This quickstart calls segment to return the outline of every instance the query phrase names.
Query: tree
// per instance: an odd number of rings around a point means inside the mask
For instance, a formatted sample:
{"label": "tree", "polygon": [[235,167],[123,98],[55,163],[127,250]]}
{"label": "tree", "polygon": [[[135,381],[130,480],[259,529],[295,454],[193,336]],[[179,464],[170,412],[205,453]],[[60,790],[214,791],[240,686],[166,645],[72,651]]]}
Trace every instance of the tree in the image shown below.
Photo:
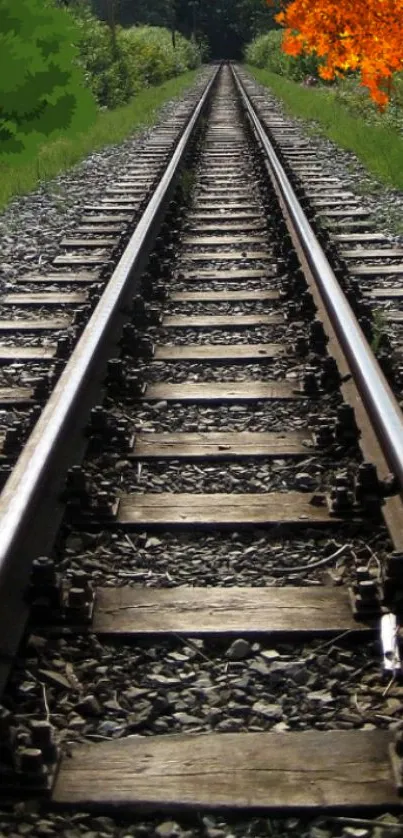
{"label": "tree", "polygon": [[[257,34],[275,26],[273,19],[275,13],[279,8],[279,0],[275,0],[274,9],[268,6],[267,0],[120,0],[116,18],[124,27],[136,24],[143,24],[155,26],[161,26],[178,31],[186,37],[209,45],[211,56],[216,58],[241,57],[243,46]],[[107,4],[111,0],[91,0],[92,7],[97,15],[105,21],[107,18]]]}
{"label": "tree", "polygon": [[51,0],[0,0],[0,18],[1,22],[0,43],[0,155],[29,152],[46,138],[75,133],[86,129],[96,117],[95,102],[90,92],[84,89],[83,75],[76,64],[77,54],[73,44],[76,28],[67,10],[54,6]]}
{"label": "tree", "polygon": [[357,71],[360,75],[362,85],[368,88],[372,98],[382,110],[389,101],[393,74],[403,68],[402,28],[403,22],[403,0],[292,0],[275,18],[286,30],[283,45],[284,52],[294,56],[303,53],[315,53],[324,59],[319,71],[322,78],[330,80],[349,71]]}

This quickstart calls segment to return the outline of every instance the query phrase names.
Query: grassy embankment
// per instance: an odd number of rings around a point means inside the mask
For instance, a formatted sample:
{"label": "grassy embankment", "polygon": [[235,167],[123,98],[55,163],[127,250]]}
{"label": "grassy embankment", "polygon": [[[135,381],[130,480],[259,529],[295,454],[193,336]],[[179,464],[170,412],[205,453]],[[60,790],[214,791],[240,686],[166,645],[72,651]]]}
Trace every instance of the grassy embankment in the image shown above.
{"label": "grassy embankment", "polygon": [[379,114],[369,100],[366,92],[350,80],[333,87],[307,87],[264,69],[259,69],[250,65],[245,65],[257,81],[271,89],[284,103],[287,110],[290,114],[307,120],[312,123],[311,129],[312,133],[320,133],[333,141],[342,148],[353,152],[370,173],[386,185],[403,190],[403,98],[401,89],[403,82],[399,79],[397,86],[397,95],[392,106],[383,114]]}
{"label": "grassy embankment", "polygon": [[197,74],[197,70],[191,70],[160,85],[141,90],[130,103],[110,111],[100,111],[96,121],[86,133],[77,135],[74,139],[61,139],[43,144],[33,160],[22,163],[16,155],[6,163],[0,161],[0,210],[4,208],[13,196],[27,194],[37,187],[39,183],[50,179],[68,169],[91,153],[113,144],[117,144],[155,121],[159,110],[166,102],[181,95],[194,81]]}

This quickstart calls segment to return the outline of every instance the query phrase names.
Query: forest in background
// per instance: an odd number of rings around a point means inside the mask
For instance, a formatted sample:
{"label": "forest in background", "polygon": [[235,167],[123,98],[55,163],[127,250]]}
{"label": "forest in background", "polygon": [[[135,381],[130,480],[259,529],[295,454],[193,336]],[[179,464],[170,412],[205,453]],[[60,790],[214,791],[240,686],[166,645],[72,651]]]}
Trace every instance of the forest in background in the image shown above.
{"label": "forest in background", "polygon": [[[116,23],[126,27],[138,24],[167,27],[202,45],[205,59],[242,59],[244,49],[247,43],[256,36],[278,26],[273,18],[280,10],[280,0],[276,0],[269,6],[266,0],[90,0],[93,9],[97,16],[112,25]],[[60,0],[66,4],[76,0]]]}

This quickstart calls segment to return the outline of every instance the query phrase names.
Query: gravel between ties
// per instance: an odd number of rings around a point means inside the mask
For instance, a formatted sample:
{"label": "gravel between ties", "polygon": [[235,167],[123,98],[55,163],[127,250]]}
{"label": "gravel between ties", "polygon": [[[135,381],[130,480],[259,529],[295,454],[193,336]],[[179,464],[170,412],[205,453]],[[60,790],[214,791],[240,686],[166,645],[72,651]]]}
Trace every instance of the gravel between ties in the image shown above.
{"label": "gravel between ties", "polygon": [[[70,741],[123,735],[128,732],[147,734],[167,730],[209,730],[223,722],[240,729],[262,730],[299,724],[302,710],[302,724],[333,727],[395,726],[401,718],[399,686],[382,696],[386,686],[379,681],[379,652],[372,648],[362,660],[362,650],[351,650],[336,641],[321,650],[321,642],[290,647],[285,644],[250,644],[250,651],[243,660],[230,660],[228,643],[226,649],[171,639],[162,645],[138,644],[117,648],[90,638],[76,638],[73,644],[62,641],[45,641],[39,635],[30,641],[30,654],[20,681],[26,687],[13,695],[23,725],[30,713],[43,713],[43,682],[53,723]],[[330,531],[291,542],[276,533],[207,533],[154,535],[115,533],[65,533],[66,545],[62,566],[69,574],[76,566],[90,571],[96,584],[144,584],[148,585],[213,584],[337,584],[348,579],[353,555],[380,560],[388,547],[385,535],[369,529],[364,542],[357,533],[345,531],[348,548],[336,563],[303,573],[270,575],[283,561],[290,569],[332,555],[341,545]],[[378,825],[357,828],[332,821],[240,817],[235,820],[217,815],[198,817],[196,823],[182,818],[98,817],[84,813],[44,813],[24,805],[12,812],[0,812],[0,828],[5,835],[60,836],[64,838],[123,838],[130,835],[146,838],[281,838],[385,838],[397,833]],[[87,175],[93,180],[92,201],[102,196],[112,165],[119,169],[140,138],[90,156],[83,164],[25,199],[16,199],[0,219],[0,231],[3,235],[3,269],[8,279],[28,269],[41,267],[40,255],[46,252],[49,260],[56,254],[51,241],[77,224],[76,199],[88,200]],[[299,404],[296,418],[294,405],[218,406],[214,408],[187,405],[186,412],[171,404],[138,405],[135,424],[144,429],[171,430],[217,429],[283,430],[285,420],[289,427],[303,428],[314,407],[306,399]],[[347,183],[363,176],[359,165],[354,176],[348,168],[353,156],[337,150],[331,143],[317,139]],[[59,675],[59,683],[41,674],[39,683],[30,672],[38,655],[43,670]],[[389,194],[374,198],[379,212],[388,215]],[[403,820],[387,813],[382,819],[398,826]],[[61,189],[61,197],[47,192],[54,187]],[[88,689],[95,690],[95,701],[88,701]],[[167,684],[157,678],[172,678],[167,697]],[[21,239],[21,222],[30,235]],[[346,692],[336,692],[341,678]],[[127,410],[127,406],[114,405],[116,412]],[[91,675],[98,669],[95,687]],[[247,561],[253,550],[253,567]],[[327,408],[321,401],[321,415]]]}

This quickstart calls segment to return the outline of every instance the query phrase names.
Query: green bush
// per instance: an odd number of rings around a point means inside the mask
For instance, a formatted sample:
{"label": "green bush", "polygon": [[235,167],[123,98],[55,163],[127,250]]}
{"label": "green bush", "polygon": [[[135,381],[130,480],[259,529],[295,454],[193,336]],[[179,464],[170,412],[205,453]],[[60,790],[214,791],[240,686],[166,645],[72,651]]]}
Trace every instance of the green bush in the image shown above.
{"label": "green bush", "polygon": [[17,154],[31,156],[34,151],[45,139],[60,136],[71,136],[90,127],[96,116],[95,102],[90,92],[86,90],[82,73],[77,66],[77,50],[72,44],[78,40],[77,29],[67,11],[55,7],[51,0],[0,0],[0,18],[1,22],[0,43],[0,157]]}
{"label": "green bush", "polygon": [[318,72],[319,61],[316,55],[312,54],[308,55],[302,55],[295,57],[286,55],[281,48],[284,30],[273,30],[263,35],[258,36],[246,47],[245,56],[247,62],[255,66],[286,77],[298,81],[302,80],[309,75],[317,78]]}
{"label": "green bush", "polygon": [[201,62],[197,46],[177,33],[175,37],[176,48],[173,47],[171,33],[165,28],[148,26],[125,28],[116,25],[114,39],[108,25],[94,16],[85,0],[77,0],[71,11],[80,33],[78,46],[80,55],[79,62],[84,72],[87,84],[93,93],[99,105],[111,109],[126,103],[144,86],[157,85],[170,78],[196,67]]}
{"label": "green bush", "polygon": [[77,45],[79,50],[79,63],[84,73],[86,83],[94,95],[99,106],[111,109],[126,103],[130,98],[133,92],[130,84],[129,69],[120,50],[113,43],[109,27],[92,14],[87,3],[76,1],[75,5],[71,7],[70,11],[76,23],[79,33],[79,37]]}
{"label": "green bush", "polygon": [[159,84],[164,80],[180,74],[189,69],[194,69],[200,62],[199,54],[196,46],[176,32],[175,38],[176,48],[173,47],[171,34],[167,29],[160,27],[141,26],[118,30],[118,43],[128,69],[133,92],[140,87]]}

